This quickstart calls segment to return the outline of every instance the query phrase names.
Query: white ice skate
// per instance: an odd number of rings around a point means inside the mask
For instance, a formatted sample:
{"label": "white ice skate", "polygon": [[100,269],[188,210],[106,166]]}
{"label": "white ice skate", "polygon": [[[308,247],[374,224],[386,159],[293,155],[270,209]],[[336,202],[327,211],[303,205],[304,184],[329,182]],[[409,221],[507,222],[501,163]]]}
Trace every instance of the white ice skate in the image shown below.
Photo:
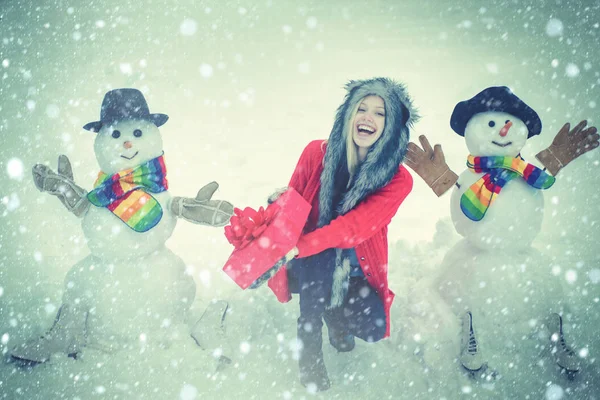
{"label": "white ice skate", "polygon": [[211,352],[214,357],[218,360],[217,370],[221,369],[232,361],[226,355],[228,351],[226,344],[225,331],[225,327],[224,323],[229,305],[225,300],[217,300],[209,304],[203,314],[193,327],[191,332],[191,336],[202,349]]}
{"label": "white ice skate", "polygon": [[556,364],[560,367],[568,372],[573,373],[579,372],[581,368],[581,363],[575,352],[567,345],[564,338],[562,317],[556,313],[551,313],[546,321],[546,327],[548,330],[550,342],[550,352]]}
{"label": "white ice skate", "polygon": [[476,339],[472,321],[472,316],[471,312],[467,312],[463,315],[462,322],[461,347],[460,361],[462,366],[470,372],[475,372],[480,370],[483,368],[484,364],[480,350]]}
{"label": "white ice skate", "polygon": [[48,331],[38,338],[31,339],[24,343],[13,348],[10,353],[13,358],[28,362],[42,363],[50,359],[51,355],[57,353],[64,353],[70,356],[75,357],[86,344],[87,338],[87,329],[86,329],[88,313],[76,309],[68,305],[63,305],[58,312],[54,324]]}

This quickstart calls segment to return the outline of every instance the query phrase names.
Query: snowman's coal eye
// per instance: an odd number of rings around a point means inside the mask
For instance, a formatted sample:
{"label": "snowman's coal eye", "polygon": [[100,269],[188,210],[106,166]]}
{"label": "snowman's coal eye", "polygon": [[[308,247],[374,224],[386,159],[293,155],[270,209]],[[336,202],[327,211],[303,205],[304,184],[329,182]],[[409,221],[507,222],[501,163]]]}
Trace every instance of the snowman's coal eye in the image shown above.
{"label": "snowman's coal eye", "polygon": [[116,139],[120,137],[121,135],[120,131],[118,130],[114,130],[112,133],[112,137]]}
{"label": "snowman's coal eye", "polygon": [[142,131],[139,129],[135,129],[133,132],[134,136],[139,138],[140,137],[142,136]]}
{"label": "snowman's coal eye", "polygon": [[495,126],[495,122],[493,121],[489,121],[488,125],[489,127],[493,127]]}

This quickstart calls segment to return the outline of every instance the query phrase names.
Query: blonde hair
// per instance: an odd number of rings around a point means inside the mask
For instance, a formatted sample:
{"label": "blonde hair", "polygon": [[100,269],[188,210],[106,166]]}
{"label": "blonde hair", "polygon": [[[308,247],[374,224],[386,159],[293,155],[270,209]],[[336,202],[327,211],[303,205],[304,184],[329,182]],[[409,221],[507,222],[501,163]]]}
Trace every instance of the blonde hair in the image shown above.
{"label": "blonde hair", "polygon": [[[349,180],[348,184],[350,184],[359,164],[358,151],[358,147],[354,141],[353,135],[354,131],[353,122],[362,101],[362,98],[357,104],[344,122],[345,130],[343,133],[346,140],[346,160],[349,176]],[[330,139],[326,139],[322,144],[321,148],[324,152],[324,147]],[[325,164],[325,157],[322,162]]]}
{"label": "blonde hair", "polygon": [[360,106],[362,99],[357,104],[350,114],[345,122],[345,126],[346,128],[344,133],[346,138],[346,156],[347,166],[350,178],[349,183],[351,182],[354,175],[357,169],[359,164],[358,151],[358,147],[354,141],[353,135],[354,131],[354,127],[353,123],[356,115]]}

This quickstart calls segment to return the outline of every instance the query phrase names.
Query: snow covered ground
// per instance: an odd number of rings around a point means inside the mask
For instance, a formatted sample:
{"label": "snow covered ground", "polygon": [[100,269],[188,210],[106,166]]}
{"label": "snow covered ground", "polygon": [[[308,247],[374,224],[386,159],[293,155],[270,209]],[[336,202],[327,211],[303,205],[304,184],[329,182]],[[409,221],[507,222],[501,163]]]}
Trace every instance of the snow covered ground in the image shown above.
{"label": "snow covered ground", "polygon": [[[447,126],[454,104],[491,85],[508,85],[539,113],[544,126],[542,135],[528,141],[522,155],[528,160],[545,147],[564,122],[587,119],[597,126],[599,61],[596,50],[599,6],[564,1],[561,6],[527,1],[496,2],[484,7],[474,0],[450,6],[444,1],[360,4],[343,1],[321,2],[203,3],[188,1],[138,4],[41,1],[2,4],[0,11],[0,100],[0,349],[5,356],[9,346],[49,328],[60,305],[64,277],[69,268],[88,254],[79,220],[67,213],[57,200],[35,190],[29,169],[39,161],[54,168],[58,154],[67,154],[73,163],[76,182],[90,190],[98,168],[93,155],[93,134],[80,129],[83,124],[97,119],[103,93],[115,87],[137,87],[145,92],[151,110],[171,116],[162,131],[171,193],[190,197],[204,184],[216,179],[221,185],[215,197],[226,199],[238,206],[260,206],[273,189],[285,185],[304,145],[314,138],[326,138],[347,79],[387,76],[404,81],[424,117],[414,131],[442,144],[450,167],[461,173],[468,153],[464,141]],[[173,324],[170,346],[159,346],[141,337],[132,350],[109,354],[89,348],[78,360],[57,356],[44,365],[24,369],[4,358],[0,364],[0,399],[240,399],[356,398],[361,399],[459,399],[463,398],[596,399],[600,397],[600,258],[596,250],[600,224],[600,152],[596,151],[569,165],[545,196],[544,225],[533,245],[533,259],[510,253],[488,256],[483,266],[473,262],[471,252],[463,249],[449,219],[450,195],[438,199],[415,176],[415,187],[390,226],[390,284],[397,296],[392,312],[392,337],[374,345],[360,342],[352,353],[338,354],[327,345],[324,352],[333,388],[322,394],[310,394],[298,383],[295,336],[298,301],[279,305],[266,287],[243,293],[220,270],[231,249],[221,230],[179,222],[167,246],[184,260],[198,287],[190,319],[197,319],[211,299],[226,299],[231,305],[226,320],[226,353],[233,363],[219,367],[214,355],[197,347],[183,325]],[[442,274],[449,256],[454,267],[483,269],[491,264],[521,272],[525,262],[527,275],[493,274],[486,281],[457,273],[454,277],[470,288],[463,296],[493,317],[482,321],[482,346],[489,355],[489,376],[470,377],[461,371],[456,362],[458,319],[434,301],[433,278]],[[528,280],[541,291],[534,306],[549,307],[564,302],[566,338],[585,362],[583,371],[573,381],[556,371],[548,358],[538,357],[527,336],[510,323],[535,310],[520,297],[518,283]],[[481,302],[489,297],[501,300],[487,308]]]}
{"label": "snow covered ground", "polygon": [[[540,357],[521,338],[501,329],[492,336],[479,339],[490,358],[488,371],[475,378],[463,372],[456,362],[457,348],[455,342],[458,325],[452,316],[440,312],[430,300],[423,282],[435,273],[445,255],[458,238],[451,233],[449,220],[439,222],[435,240],[413,246],[401,240],[391,246],[392,268],[390,276],[397,298],[393,311],[392,337],[377,344],[359,343],[352,353],[339,353],[325,345],[325,356],[333,386],[328,392],[316,395],[325,398],[440,398],[453,399],[474,397],[493,398],[595,399],[600,390],[597,356],[600,344],[596,332],[598,324],[597,297],[581,296],[571,302],[572,312],[568,313],[567,335],[585,362],[584,370],[572,381],[555,369],[549,357]],[[295,339],[296,301],[285,305],[277,303],[266,288],[241,293],[217,274],[195,270],[198,283],[198,300],[192,313],[197,316],[214,294],[229,301],[230,308],[226,321],[227,354],[233,362],[219,369],[214,355],[199,348],[187,334],[186,326],[172,326],[172,332],[177,334],[166,349],[141,340],[134,349],[110,354],[89,348],[78,361],[60,355],[40,366],[25,368],[6,362],[0,368],[3,396],[8,399],[89,398],[129,398],[184,399],[214,398],[297,399],[313,397],[298,383]],[[60,295],[60,287],[47,278],[36,279],[37,285],[20,284],[9,275],[3,298],[11,311],[5,314],[3,343],[9,346],[20,335],[41,331],[50,324]],[[581,277],[580,291],[594,284],[596,269]],[[490,282],[490,294],[495,290],[511,293],[510,286],[499,290]],[[510,307],[518,303],[509,300],[500,305]],[[556,297],[538,300],[551,304]],[[35,291],[37,295],[23,296],[29,290]],[[458,255],[460,261],[468,262],[468,258]],[[483,327],[479,333],[487,333],[489,327]],[[528,306],[523,304],[521,311],[528,312]],[[556,259],[551,265],[561,265]],[[536,282],[541,287],[548,282]],[[565,281],[558,275],[557,282]],[[493,371],[495,379],[488,377]]]}

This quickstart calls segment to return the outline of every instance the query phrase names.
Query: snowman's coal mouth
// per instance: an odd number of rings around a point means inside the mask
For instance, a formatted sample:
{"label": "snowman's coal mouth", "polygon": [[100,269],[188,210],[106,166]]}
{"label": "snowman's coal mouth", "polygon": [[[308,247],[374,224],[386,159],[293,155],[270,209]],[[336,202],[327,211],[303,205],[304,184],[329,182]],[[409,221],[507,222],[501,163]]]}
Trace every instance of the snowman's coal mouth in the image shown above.
{"label": "snowman's coal mouth", "polygon": [[121,155],[121,157],[129,160],[133,159],[139,152],[140,151],[136,151],[136,153],[130,157],[127,157],[123,155]]}
{"label": "snowman's coal mouth", "polygon": [[495,141],[492,141],[492,143],[500,147],[504,147],[508,146],[512,144],[512,142],[503,143],[499,143]]}

